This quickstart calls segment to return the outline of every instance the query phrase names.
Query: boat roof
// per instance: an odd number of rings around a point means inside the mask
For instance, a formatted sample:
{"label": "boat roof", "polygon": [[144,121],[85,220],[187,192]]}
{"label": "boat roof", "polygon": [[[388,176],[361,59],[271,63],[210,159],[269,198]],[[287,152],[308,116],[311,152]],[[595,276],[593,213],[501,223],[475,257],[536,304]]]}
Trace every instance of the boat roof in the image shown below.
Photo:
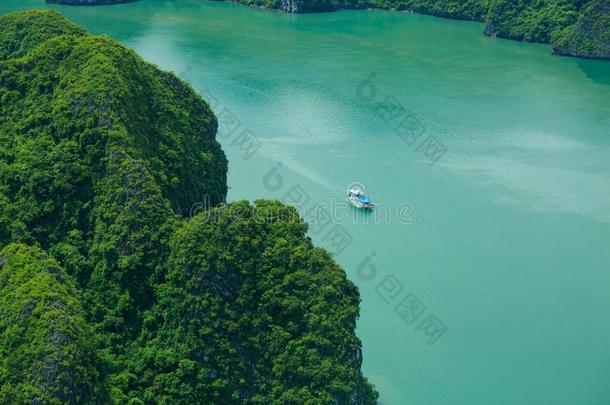
{"label": "boat roof", "polygon": [[359,202],[364,203],[369,203],[372,201],[369,198],[363,195],[362,195],[358,197]]}

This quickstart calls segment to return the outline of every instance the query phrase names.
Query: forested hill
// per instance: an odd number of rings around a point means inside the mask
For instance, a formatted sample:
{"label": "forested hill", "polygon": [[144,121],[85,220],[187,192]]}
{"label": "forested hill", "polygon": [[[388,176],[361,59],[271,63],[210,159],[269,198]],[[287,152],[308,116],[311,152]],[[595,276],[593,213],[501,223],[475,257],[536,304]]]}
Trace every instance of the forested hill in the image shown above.
{"label": "forested hill", "polygon": [[[197,403],[220,404],[373,404],[377,395],[361,373],[361,345],[354,332],[359,302],[358,291],[327,253],[313,246],[306,236],[307,227],[293,209],[274,201],[242,202],[225,205],[227,160],[215,138],[217,121],[209,107],[187,84],[149,64],[108,37],[91,35],[53,11],[31,11],[0,16],[0,403],[5,404],[192,404]],[[216,206],[193,219],[186,218],[190,207],[204,201]]]}

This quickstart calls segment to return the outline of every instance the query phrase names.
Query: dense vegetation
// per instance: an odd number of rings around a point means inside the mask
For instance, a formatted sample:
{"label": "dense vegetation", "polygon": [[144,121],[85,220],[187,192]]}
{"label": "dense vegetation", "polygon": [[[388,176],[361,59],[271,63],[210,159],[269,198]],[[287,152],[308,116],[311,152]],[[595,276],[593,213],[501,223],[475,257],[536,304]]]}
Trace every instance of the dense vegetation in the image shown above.
{"label": "dense vegetation", "polygon": [[547,43],[552,41],[566,28],[574,26],[581,12],[581,8],[588,0],[540,0],[536,1],[492,0],[485,30],[486,34],[535,42],[542,42]]}
{"label": "dense vegetation", "polygon": [[13,243],[0,251],[0,404],[40,403],[45,404],[107,403],[109,399],[102,379],[103,372],[93,344],[92,333],[84,318],[84,314],[74,282],[55,261],[38,248]]}
{"label": "dense vegetation", "polygon": [[597,0],[586,4],[575,25],[560,32],[556,35],[553,41],[554,52],[565,55],[574,56],[580,56],[584,57],[610,59],[610,0]]}
{"label": "dense vegetation", "polygon": [[[225,204],[227,160],[215,139],[217,122],[208,105],[176,77],[142,61],[136,54],[104,36],[92,36],[54,12],[29,11],[0,17],[0,250],[0,359],[0,403],[122,403],[139,404],[244,403],[373,404],[377,395],[361,373],[360,344],[354,333],[359,301],[357,289],[324,251],[314,248],[305,234],[306,227],[293,210],[275,202]],[[191,222],[185,217],[192,205],[204,200],[218,207]]]}
{"label": "dense vegetation", "polygon": [[147,334],[135,354],[130,373],[143,376],[143,398],[157,398],[168,403],[223,403],[292,404],[373,403],[373,395],[360,376],[360,343],[353,333],[358,312],[358,292],[324,250],[314,248],[305,236],[307,226],[298,219],[297,211],[275,202],[258,201],[255,206],[240,202],[204,213],[182,226],[172,238],[166,281],[157,288],[158,302],[145,316]]}

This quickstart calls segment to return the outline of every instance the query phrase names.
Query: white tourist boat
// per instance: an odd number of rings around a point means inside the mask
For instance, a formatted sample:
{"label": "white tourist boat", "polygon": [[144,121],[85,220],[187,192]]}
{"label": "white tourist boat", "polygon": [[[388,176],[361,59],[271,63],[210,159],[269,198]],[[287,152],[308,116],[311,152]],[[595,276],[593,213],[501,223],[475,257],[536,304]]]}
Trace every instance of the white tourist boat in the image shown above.
{"label": "white tourist boat", "polygon": [[360,191],[355,189],[350,189],[352,190],[348,190],[347,196],[347,200],[354,206],[358,208],[367,209],[372,209],[373,205],[372,201]]}

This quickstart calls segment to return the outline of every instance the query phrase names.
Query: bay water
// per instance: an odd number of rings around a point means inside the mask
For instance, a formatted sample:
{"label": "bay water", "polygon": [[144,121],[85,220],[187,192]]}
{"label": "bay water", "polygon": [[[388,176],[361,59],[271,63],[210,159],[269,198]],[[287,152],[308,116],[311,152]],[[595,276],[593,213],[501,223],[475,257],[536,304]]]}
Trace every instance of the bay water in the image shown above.
{"label": "bay water", "polygon": [[[549,46],[486,38],[479,23],[446,20],[417,14],[380,11],[347,11],[306,15],[293,15],[217,2],[144,0],[119,6],[77,7],[46,5],[42,0],[0,1],[0,13],[31,8],[53,8],[95,34],[105,34],[136,50],[143,58],[177,74],[210,101],[221,123],[220,141],[229,158],[229,200],[273,198],[296,204],[312,223],[311,236],[315,243],[328,248],[360,289],[362,303],[357,333],[363,342],[364,372],[380,391],[380,404],[610,404],[610,69],[610,63],[552,56]],[[345,205],[345,189],[350,186],[364,187],[378,207],[368,216]]]}

